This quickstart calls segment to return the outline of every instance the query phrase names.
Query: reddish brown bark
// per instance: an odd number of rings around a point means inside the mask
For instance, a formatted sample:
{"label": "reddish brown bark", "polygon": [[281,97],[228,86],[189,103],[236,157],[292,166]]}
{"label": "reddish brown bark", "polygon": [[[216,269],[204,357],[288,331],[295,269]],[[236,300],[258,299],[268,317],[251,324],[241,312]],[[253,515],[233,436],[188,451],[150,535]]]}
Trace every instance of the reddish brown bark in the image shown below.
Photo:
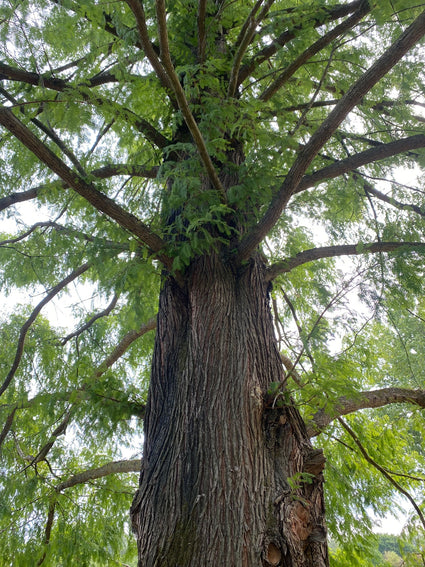
{"label": "reddish brown bark", "polygon": [[[238,270],[215,255],[197,260],[187,274],[184,288],[180,287],[170,278],[166,280],[161,295],[150,392],[145,421],[145,444],[139,490],[133,502],[132,518],[139,545],[139,565],[149,567],[219,565],[238,567],[254,567],[270,565],[292,567],[324,567],[328,565],[325,537],[322,484],[323,454],[312,449],[304,425],[296,408],[290,404],[284,407],[273,407],[273,400],[267,393],[270,383],[283,380],[282,366],[275,342],[268,302],[268,287],[262,262],[255,260]],[[310,483],[294,481],[301,472],[309,474]]]}

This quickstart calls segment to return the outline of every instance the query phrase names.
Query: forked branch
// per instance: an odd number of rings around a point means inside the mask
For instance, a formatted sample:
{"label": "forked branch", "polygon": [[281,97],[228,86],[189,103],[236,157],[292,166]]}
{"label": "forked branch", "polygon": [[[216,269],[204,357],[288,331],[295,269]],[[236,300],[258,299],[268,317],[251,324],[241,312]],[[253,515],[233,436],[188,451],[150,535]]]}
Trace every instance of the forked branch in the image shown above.
{"label": "forked branch", "polygon": [[310,46],[285,69],[277,78],[260,96],[260,100],[267,101],[293,76],[295,72],[317,53],[318,53],[340,36],[358,24],[361,20],[370,10],[368,2],[363,2],[359,10],[346,20],[328,32]]}
{"label": "forked branch", "polygon": [[267,14],[275,0],[268,0],[263,8],[257,16],[257,13],[262,4],[262,0],[257,0],[241,30],[234,46],[236,52],[230,74],[228,89],[228,96],[234,96],[238,86],[238,77],[242,59],[256,32],[257,27],[259,23]]}
{"label": "forked branch", "polygon": [[142,1],[140,0],[125,0],[133,13],[135,18],[140,39],[143,50],[156,74],[161,83],[167,90],[170,95],[172,91],[172,86],[165,70],[158,56],[151,43],[148,32],[147,27],[145,14]]}
{"label": "forked branch", "polygon": [[[269,59],[282,47],[297,37],[300,31],[302,26],[300,25],[293,29],[283,32],[268,45],[255,54],[251,60],[245,65],[241,67],[238,78],[238,86],[251,75],[251,74],[260,64]],[[357,0],[350,3],[335,6],[329,9],[323,18],[322,11],[320,17],[314,16],[312,18],[314,27],[319,27],[355,12],[361,5],[364,0]],[[304,18],[303,23],[306,23]]]}

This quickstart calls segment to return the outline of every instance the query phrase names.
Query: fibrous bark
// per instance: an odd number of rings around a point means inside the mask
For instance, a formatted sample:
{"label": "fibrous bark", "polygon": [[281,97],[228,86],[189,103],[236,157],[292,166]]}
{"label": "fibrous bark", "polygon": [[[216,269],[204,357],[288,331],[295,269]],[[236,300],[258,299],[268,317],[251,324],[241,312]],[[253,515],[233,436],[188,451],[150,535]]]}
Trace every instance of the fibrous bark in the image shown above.
{"label": "fibrous bark", "polygon": [[328,565],[322,487],[323,453],[311,447],[303,421],[290,400],[280,406],[267,391],[271,383],[282,381],[284,376],[279,354],[276,347],[268,301],[268,286],[263,265],[259,258],[238,269],[216,254],[197,259],[188,271],[184,286],[180,286],[170,277],[166,278],[161,295],[150,391],[145,420],[145,443],[139,489],[133,502],[132,519],[139,546],[139,565],[149,567],[219,565],[234,567],[282,566],[291,567],[324,567]]}

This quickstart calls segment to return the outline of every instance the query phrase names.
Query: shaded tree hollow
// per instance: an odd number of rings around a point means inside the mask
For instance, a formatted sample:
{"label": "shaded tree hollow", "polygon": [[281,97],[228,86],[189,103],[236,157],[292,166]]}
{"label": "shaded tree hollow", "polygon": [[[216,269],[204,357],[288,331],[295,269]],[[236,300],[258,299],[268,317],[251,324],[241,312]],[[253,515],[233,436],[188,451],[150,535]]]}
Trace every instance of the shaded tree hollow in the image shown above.
{"label": "shaded tree hollow", "polygon": [[[145,440],[140,485],[132,506],[132,520],[139,547],[139,567],[184,567],[206,565],[237,567],[279,566],[292,567],[326,567],[328,563],[323,497],[323,453],[312,448],[298,410],[291,403],[279,408],[266,397],[270,383],[284,380],[284,374],[274,335],[264,266],[259,256],[238,269],[215,253],[197,259],[186,273],[184,286],[180,286],[169,276],[165,281],[161,292],[150,390],[145,421]],[[298,481],[288,483],[288,477]]]}

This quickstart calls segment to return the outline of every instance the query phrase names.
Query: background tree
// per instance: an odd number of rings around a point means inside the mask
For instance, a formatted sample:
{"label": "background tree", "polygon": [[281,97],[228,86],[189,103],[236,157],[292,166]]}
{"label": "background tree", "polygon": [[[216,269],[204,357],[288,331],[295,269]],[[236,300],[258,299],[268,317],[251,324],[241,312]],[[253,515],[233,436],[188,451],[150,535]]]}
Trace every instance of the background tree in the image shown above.
{"label": "background tree", "polygon": [[[421,44],[425,31],[425,5],[415,0],[352,1],[148,1],[97,2],[66,0],[9,1],[1,3],[0,122],[2,129],[1,209],[10,220],[0,242],[3,291],[24,290],[27,305],[6,310],[1,330],[1,529],[3,565],[76,565],[135,564],[135,545],[126,519],[140,470],[142,418],[145,438],[139,489],[133,501],[131,517],[139,546],[139,565],[199,565],[320,567],[328,565],[322,474],[326,460],[327,525],[338,541],[345,565],[363,565],[371,549],[369,511],[383,517],[401,494],[410,507],[412,534],[420,556],[424,530],[424,319],[424,196],[419,169],[424,157],[424,77]],[[40,311],[61,299],[60,324],[52,324]],[[64,313],[72,313],[72,329],[65,328]],[[92,294],[92,303],[79,300],[82,293]]]}

